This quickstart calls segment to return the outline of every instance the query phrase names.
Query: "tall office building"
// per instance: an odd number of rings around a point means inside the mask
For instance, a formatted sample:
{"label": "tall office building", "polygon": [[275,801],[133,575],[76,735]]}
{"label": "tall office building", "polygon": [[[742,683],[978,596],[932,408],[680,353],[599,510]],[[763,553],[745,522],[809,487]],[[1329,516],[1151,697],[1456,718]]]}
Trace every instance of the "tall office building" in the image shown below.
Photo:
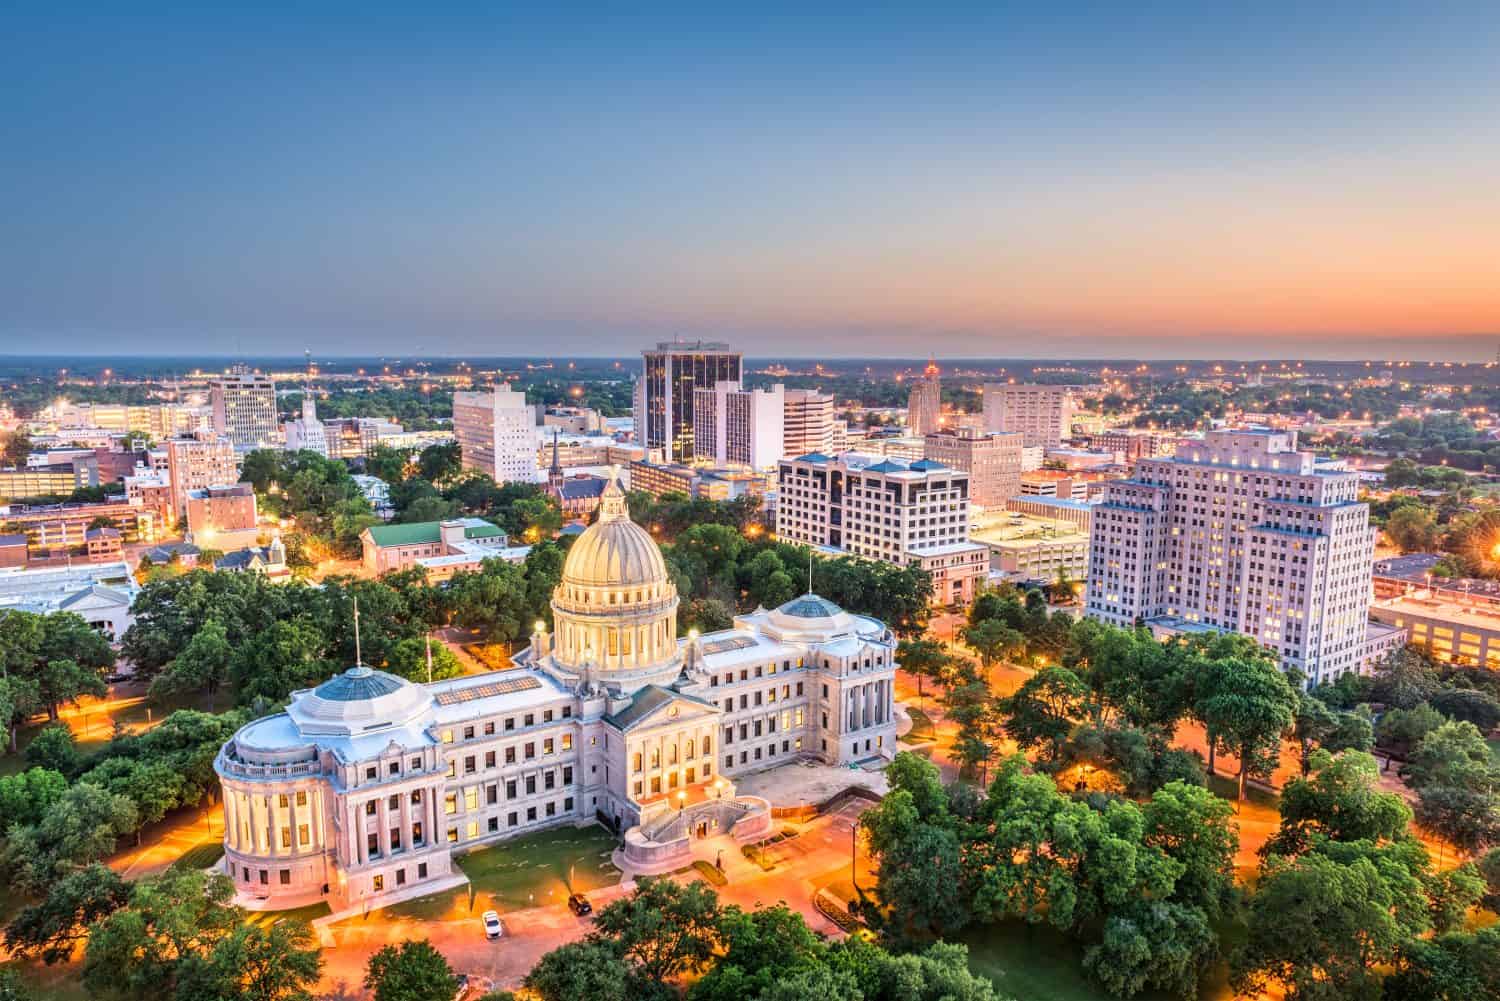
{"label": "tall office building", "polygon": [[657,348],[643,351],[643,374],[636,390],[636,439],[649,450],[660,450],[666,461],[679,462],[691,461],[696,453],[693,437],[695,389],[713,389],[719,382],[731,382],[738,386],[742,381],[742,353],[731,350],[726,343],[673,341],[658,343]]}
{"label": "tall office building", "polygon": [[237,451],[244,452],[259,448],[276,448],[278,427],[275,384],[270,377],[252,372],[245,365],[236,365],[226,374],[210,382],[210,396],[214,431],[229,438]]}
{"label": "tall office building", "polygon": [[783,454],[784,387],[779,384],[765,389],[744,390],[736,382],[720,381],[713,389],[695,389],[694,432],[694,460],[720,466],[742,466],[757,470],[772,470]]}
{"label": "tall office building", "polygon": [[834,442],[834,396],[809,389],[788,389],[784,391],[783,430],[783,457],[792,458],[813,453],[836,454]]}
{"label": "tall office building", "polygon": [[316,414],[315,400],[311,392],[305,392],[302,401],[300,419],[288,422],[285,426],[286,450],[294,452],[304,450],[312,451],[324,457],[329,457],[329,445],[325,427]]}
{"label": "tall office building", "polygon": [[932,575],[935,605],[970,602],[988,570],[988,547],[969,540],[969,474],[929,460],[906,461],[852,453],[834,458],[819,454],[781,460],[778,470],[777,536],[783,541],[821,547],[904,566],[917,566]]}
{"label": "tall office building", "polygon": [[1071,387],[1063,386],[1024,384],[988,383],[983,386],[983,413],[985,430],[992,432],[1022,432],[1026,446],[1058,447],[1071,432],[1072,417],[1076,406]]}
{"label": "tall office building", "polygon": [[173,518],[180,519],[185,517],[189,492],[209,487],[236,484],[239,479],[239,466],[235,446],[227,437],[208,433],[200,433],[192,437],[174,438],[163,443],[167,453],[167,472],[170,489]]}
{"label": "tall office building", "polygon": [[514,482],[540,482],[537,447],[536,410],[526,403],[525,395],[505,385],[484,391],[454,393],[453,422],[455,439],[460,446],[462,467],[490,475],[497,483]]}
{"label": "tall office building", "polygon": [[991,434],[966,427],[926,435],[924,457],[949,467],[967,472],[970,479],[969,502],[987,508],[1003,508],[1005,501],[1021,493],[1022,434],[1015,432]]}
{"label": "tall office building", "polygon": [[911,389],[908,408],[908,435],[918,437],[939,431],[941,427],[941,394],[940,371],[933,360],[929,360],[922,377]]}
{"label": "tall office building", "polygon": [[1367,505],[1357,502],[1359,475],[1334,464],[1319,464],[1313,453],[1296,450],[1296,432],[1229,430],[1208,432],[1204,441],[1183,444],[1175,458],[1142,458],[1131,479],[1109,482],[1092,518],[1087,614],[1124,627],[1142,620],[1159,633],[1212,629],[1250,635],[1314,683],[1336,678],[1364,662],[1374,543]]}

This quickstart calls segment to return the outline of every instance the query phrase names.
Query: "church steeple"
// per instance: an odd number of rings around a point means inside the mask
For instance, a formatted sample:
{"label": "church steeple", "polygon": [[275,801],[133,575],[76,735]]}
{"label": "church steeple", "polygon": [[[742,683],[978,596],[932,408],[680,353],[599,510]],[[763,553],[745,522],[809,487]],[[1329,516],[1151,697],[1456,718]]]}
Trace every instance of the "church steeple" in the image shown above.
{"label": "church steeple", "polygon": [[548,473],[548,486],[561,500],[560,490],[564,477],[559,457],[559,431],[555,428],[552,445],[552,458]]}

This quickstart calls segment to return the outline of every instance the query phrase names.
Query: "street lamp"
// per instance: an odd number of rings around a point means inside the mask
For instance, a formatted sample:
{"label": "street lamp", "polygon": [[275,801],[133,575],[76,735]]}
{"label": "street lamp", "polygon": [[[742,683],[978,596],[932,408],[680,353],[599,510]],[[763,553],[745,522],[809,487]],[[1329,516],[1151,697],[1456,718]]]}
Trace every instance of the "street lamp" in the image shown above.
{"label": "street lamp", "polygon": [[680,814],[685,810],[686,790],[678,791],[679,812]]}

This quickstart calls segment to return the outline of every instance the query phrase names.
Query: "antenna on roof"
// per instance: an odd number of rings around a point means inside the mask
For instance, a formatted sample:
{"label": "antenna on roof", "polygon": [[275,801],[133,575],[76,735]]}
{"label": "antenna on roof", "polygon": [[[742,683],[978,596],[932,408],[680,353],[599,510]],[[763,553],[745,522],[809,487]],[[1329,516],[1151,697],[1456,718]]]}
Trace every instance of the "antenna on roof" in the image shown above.
{"label": "antenna on roof", "polygon": [[356,667],[362,666],[359,619],[357,595],[353,600],[353,618],[355,635],[356,653]]}
{"label": "antenna on roof", "polygon": [[810,548],[809,553],[808,584],[808,593],[813,594],[813,580],[814,554]]}
{"label": "antenna on roof", "polygon": [[429,685],[432,681],[432,673],[433,667],[430,632],[425,636],[426,642],[426,657],[427,679]]}

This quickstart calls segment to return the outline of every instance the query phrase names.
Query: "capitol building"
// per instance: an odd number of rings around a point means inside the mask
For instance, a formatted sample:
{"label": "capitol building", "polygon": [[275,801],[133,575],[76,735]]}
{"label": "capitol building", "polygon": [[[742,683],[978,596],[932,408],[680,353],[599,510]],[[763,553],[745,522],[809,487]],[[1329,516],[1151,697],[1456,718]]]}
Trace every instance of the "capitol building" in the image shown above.
{"label": "capitol building", "polygon": [[735,777],[805,758],[836,765],[891,757],[895,751],[894,679],[896,639],[886,625],[810,594],[735,618],[733,628],[704,635],[677,636],[678,595],[656,542],[627,516],[623,491],[612,481],[602,497],[598,520],[574,541],[552,599],[553,629],[538,625],[509,670],[422,685],[359,664],[311,690],[294,692],[286,712],[250,722],[223,746],[214,763],[223,788],[226,870],[245,905],[272,910],[327,900],[334,910],[412,897],[463,881],[453,855],[549,826],[603,823],[622,835],[622,853],[636,871],[663,871],[684,864],[696,839],[728,835],[745,842],[770,833],[770,806],[760,798],[736,795]]}

